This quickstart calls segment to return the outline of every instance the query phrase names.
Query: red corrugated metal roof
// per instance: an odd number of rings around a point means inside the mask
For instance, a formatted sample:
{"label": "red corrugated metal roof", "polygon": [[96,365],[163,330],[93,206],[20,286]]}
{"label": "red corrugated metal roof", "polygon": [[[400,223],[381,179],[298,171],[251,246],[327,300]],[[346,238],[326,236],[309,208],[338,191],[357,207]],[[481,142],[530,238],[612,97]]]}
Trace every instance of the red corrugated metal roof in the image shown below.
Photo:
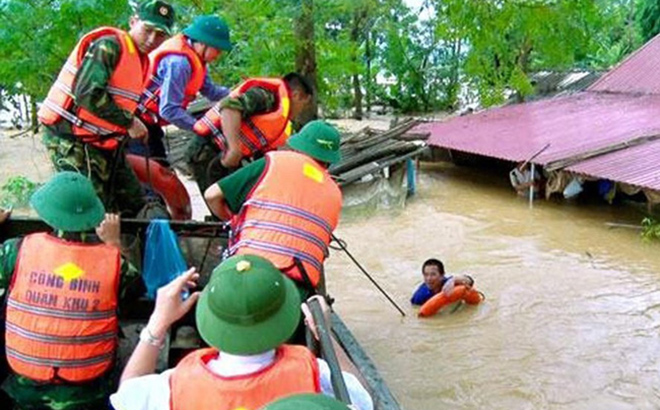
{"label": "red corrugated metal roof", "polygon": [[622,62],[615,68],[610,71],[588,88],[589,91],[620,93],[660,94],[660,36],[656,36]]}
{"label": "red corrugated metal roof", "polygon": [[608,179],[633,185],[660,190],[660,141],[654,141],[584,161],[576,165],[566,168],[566,170],[599,178]]}
{"label": "red corrugated metal roof", "polygon": [[551,146],[535,159],[535,163],[542,164],[633,139],[645,135],[660,134],[660,95],[631,95],[584,92],[569,96],[497,108],[440,122],[422,124],[415,128],[414,132],[430,132],[429,144],[466,152],[513,161],[525,161],[549,142]]}

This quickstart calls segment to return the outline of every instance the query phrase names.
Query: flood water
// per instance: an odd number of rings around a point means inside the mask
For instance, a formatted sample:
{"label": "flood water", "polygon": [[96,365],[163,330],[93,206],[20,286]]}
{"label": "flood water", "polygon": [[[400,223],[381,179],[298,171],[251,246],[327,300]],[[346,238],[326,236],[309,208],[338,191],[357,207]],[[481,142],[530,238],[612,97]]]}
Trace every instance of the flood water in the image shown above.
{"label": "flood water", "polygon": [[[371,356],[405,410],[466,409],[660,409],[660,245],[642,243],[636,230],[607,228],[606,221],[638,224],[643,215],[633,208],[536,201],[533,210],[507,186],[507,176],[466,168],[436,164],[426,166],[419,177],[417,194],[403,210],[377,213],[369,219],[349,214],[342,221],[336,234],[348,242],[349,249],[408,314],[403,319],[345,256],[333,251],[327,269],[329,293],[336,298],[335,308]],[[421,281],[421,263],[431,256],[444,261],[447,272],[471,274],[488,299],[482,304],[420,321],[409,303],[410,294]]]}
{"label": "flood water", "polygon": [[[506,175],[451,165],[426,165],[419,177],[417,195],[409,200],[404,210],[382,211],[370,217],[348,211],[336,233],[348,242],[349,249],[408,314],[402,319],[343,253],[333,251],[327,265],[329,293],[337,300],[335,307],[377,365],[399,401],[406,410],[468,409],[502,409],[613,410],[660,409],[660,244],[644,244],[635,230],[607,228],[606,221],[638,224],[643,215],[634,208],[556,203],[538,200],[532,209],[509,188]],[[481,305],[423,320],[416,319],[416,311],[408,303],[410,295],[421,280],[421,263],[430,256],[443,260],[448,272],[471,274],[488,299]],[[48,159],[34,160],[43,150],[39,143],[26,139],[24,144],[2,149],[0,179],[20,173],[43,182],[49,174]],[[10,159],[30,154],[31,167]]]}

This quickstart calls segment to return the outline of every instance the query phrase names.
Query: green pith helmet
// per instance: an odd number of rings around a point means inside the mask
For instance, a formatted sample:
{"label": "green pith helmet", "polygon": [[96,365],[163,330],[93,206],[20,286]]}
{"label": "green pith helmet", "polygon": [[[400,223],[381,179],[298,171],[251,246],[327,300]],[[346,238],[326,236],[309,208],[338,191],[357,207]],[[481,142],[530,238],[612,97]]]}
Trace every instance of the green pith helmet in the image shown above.
{"label": "green pith helmet", "polygon": [[316,120],[308,123],[296,134],[290,137],[287,143],[290,148],[308,155],[313,158],[326,163],[333,164],[341,160],[340,147],[339,149],[341,137],[339,131],[333,126],[321,120]]}
{"label": "green pith helmet", "polygon": [[258,410],[349,410],[348,406],[340,401],[323,394],[297,394],[280,399],[261,408]]}
{"label": "green pith helmet", "polygon": [[230,39],[228,24],[221,18],[213,15],[198,16],[190,25],[183,30],[183,34],[193,40],[207,45],[220,50],[229,51],[233,48]]}
{"label": "green pith helmet", "polygon": [[300,295],[293,281],[282,274],[270,261],[255,255],[239,255],[227,259],[214,269],[210,280],[202,294],[196,308],[196,322],[201,337],[210,345],[223,352],[239,355],[253,355],[274,349],[288,340],[298,326],[301,314],[300,306],[301,302]]}
{"label": "green pith helmet", "polygon": [[98,197],[90,180],[78,173],[67,171],[56,173],[44,186],[42,186],[31,196],[30,203],[40,217],[49,225],[57,230],[72,232],[88,231],[98,226],[104,218],[105,210],[101,201]]}
{"label": "green pith helmet", "polygon": [[173,8],[169,3],[159,0],[145,0],[138,5],[137,12],[137,16],[144,22],[157,28],[170,35],[175,21],[175,13]]}

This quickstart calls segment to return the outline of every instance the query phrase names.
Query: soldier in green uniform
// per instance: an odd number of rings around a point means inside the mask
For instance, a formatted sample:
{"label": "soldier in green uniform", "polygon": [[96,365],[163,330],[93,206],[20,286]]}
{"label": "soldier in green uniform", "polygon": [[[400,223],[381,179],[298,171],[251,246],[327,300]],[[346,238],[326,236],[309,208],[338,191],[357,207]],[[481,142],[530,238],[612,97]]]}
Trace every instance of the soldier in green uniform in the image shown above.
{"label": "soldier in green uniform", "polygon": [[[31,199],[31,204],[41,218],[54,229],[49,235],[65,243],[76,244],[92,244],[101,242],[114,247],[119,247],[120,228],[118,215],[114,214],[104,214],[104,209],[88,179],[81,175],[73,172],[62,172],[54,175],[51,180],[36,192]],[[11,372],[2,385],[2,390],[11,397],[17,410],[66,410],[99,409],[107,408],[109,394],[116,388],[115,383],[116,376],[113,371],[89,382],[76,384],[59,383],[55,384],[38,382]],[[38,258],[38,255],[26,255],[20,253],[24,238],[14,238],[6,241],[0,246],[0,292],[3,298],[2,305],[4,310],[14,274],[17,270],[17,260],[24,258]],[[139,273],[127,260],[122,257],[120,267],[120,283],[119,296],[120,306],[130,300],[134,300],[142,288]]]}
{"label": "soldier in green uniform", "polygon": [[[240,157],[222,158],[222,153],[209,136],[196,135],[190,140],[186,153],[186,160],[202,193],[216,181],[228,175],[229,171],[236,169],[239,165]],[[261,87],[255,86],[238,95],[224,98],[217,105],[217,111],[222,112],[229,111],[230,121],[235,124],[222,124],[223,132],[227,134],[227,129],[240,126],[240,122],[254,116],[274,111],[278,105],[277,95],[271,90]],[[296,128],[297,117],[304,111],[313,98],[314,90],[310,83],[298,73],[290,73],[282,78],[291,93],[291,103],[290,118]]]}
{"label": "soldier in green uniform", "polygon": [[[139,4],[136,14],[130,20],[130,31],[100,36],[85,44],[86,49],[77,67],[73,67],[74,76],[69,85],[62,82],[65,71],[71,69],[71,57],[64,67],[38,115],[45,128],[43,140],[56,170],[69,170],[83,173],[91,179],[97,193],[107,208],[128,215],[135,215],[145,204],[143,191],[134,173],[125,160],[123,148],[125,138],[144,138],[147,133],[145,125],[133,115],[138,100],[133,100],[133,94],[141,92],[142,81],[148,65],[147,54],[163,42],[170,34],[174,21],[174,11],[171,5],[160,0],[147,0]],[[73,102],[59,104],[50,100],[56,88],[65,89]],[[126,130],[107,134],[100,132],[106,124],[110,124],[113,130]],[[140,63],[130,62],[126,55],[139,53]],[[81,110],[95,117],[82,123]],[[133,101],[129,103],[121,103],[117,96]],[[131,84],[130,90],[118,85]],[[53,109],[59,117],[53,115],[48,109]],[[129,40],[123,40],[125,34],[130,36]],[[84,41],[93,32],[83,37]],[[140,90],[136,90],[139,82]]]}

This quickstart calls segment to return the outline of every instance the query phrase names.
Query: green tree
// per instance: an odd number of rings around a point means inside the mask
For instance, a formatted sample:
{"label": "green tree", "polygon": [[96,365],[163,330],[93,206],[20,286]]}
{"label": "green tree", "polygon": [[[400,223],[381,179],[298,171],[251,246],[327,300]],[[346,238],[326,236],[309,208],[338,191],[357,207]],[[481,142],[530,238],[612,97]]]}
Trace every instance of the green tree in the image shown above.
{"label": "green tree", "polygon": [[636,18],[639,25],[641,37],[644,42],[649,40],[660,32],[660,3],[656,0],[638,0],[636,6]]}
{"label": "green tree", "polygon": [[32,112],[33,126],[36,126],[35,103],[43,98],[52,84],[64,62],[80,37],[88,31],[102,25],[114,25],[127,27],[127,20],[130,15],[130,10],[125,3],[109,0],[5,0],[0,3],[0,87],[10,94],[25,94],[29,96],[33,107]]}
{"label": "green tree", "polygon": [[[599,25],[600,12],[594,0],[558,0],[553,2],[537,0],[504,1],[490,0],[440,0],[434,2],[438,17],[437,29],[450,43],[465,45],[467,51],[462,66],[469,82],[478,92],[484,105],[502,102],[506,88],[513,90],[523,97],[533,91],[528,76],[530,72],[542,69],[567,69],[588,54],[592,46],[592,30]],[[455,52],[454,58],[461,55]]]}

